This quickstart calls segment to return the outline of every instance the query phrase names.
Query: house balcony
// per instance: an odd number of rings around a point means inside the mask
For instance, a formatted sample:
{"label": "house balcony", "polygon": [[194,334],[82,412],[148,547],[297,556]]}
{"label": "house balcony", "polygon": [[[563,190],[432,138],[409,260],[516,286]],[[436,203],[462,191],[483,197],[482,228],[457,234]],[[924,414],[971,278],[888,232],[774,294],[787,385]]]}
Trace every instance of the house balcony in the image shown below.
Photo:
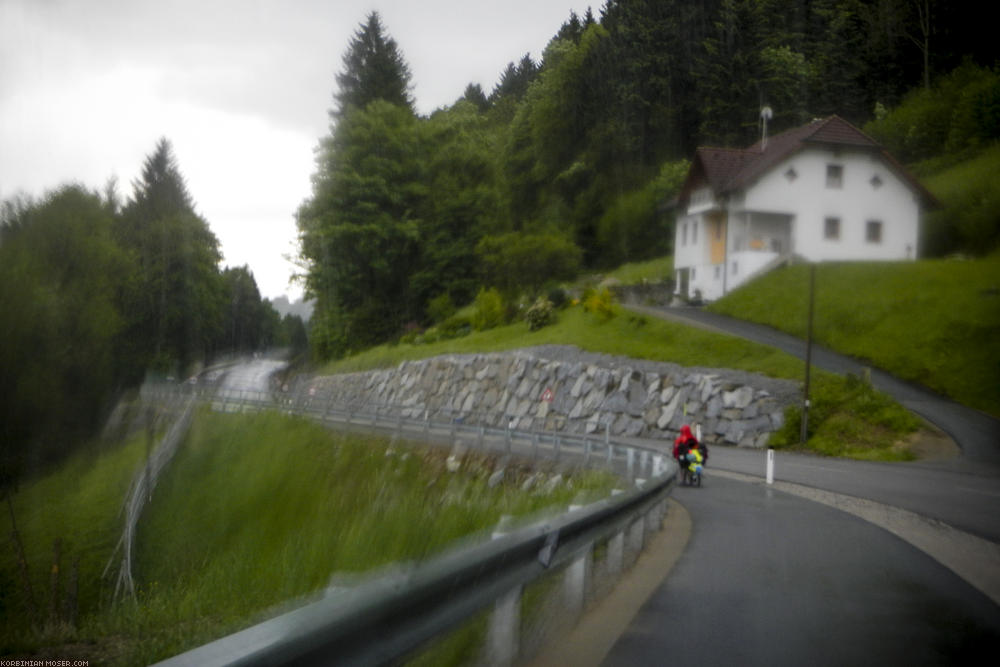
{"label": "house balcony", "polygon": [[687,207],[687,215],[693,215],[717,209],[721,206],[709,187],[695,189],[690,195]]}

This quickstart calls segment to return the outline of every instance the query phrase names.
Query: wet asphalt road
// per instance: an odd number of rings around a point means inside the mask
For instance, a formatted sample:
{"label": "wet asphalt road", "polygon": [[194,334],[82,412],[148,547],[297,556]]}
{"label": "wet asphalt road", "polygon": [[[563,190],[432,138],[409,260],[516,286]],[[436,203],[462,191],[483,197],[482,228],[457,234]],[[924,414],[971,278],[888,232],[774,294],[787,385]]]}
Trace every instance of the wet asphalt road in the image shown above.
{"label": "wet asphalt road", "polygon": [[270,388],[269,384],[271,375],[287,365],[286,361],[278,359],[260,358],[246,360],[227,369],[222,377],[218,392],[229,397],[238,397],[242,391],[259,394],[265,394],[269,392]]}
{"label": "wet asphalt road", "polygon": [[[911,665],[996,664],[992,651],[1000,639],[1000,606],[951,570],[888,531],[842,511],[762,485],[711,476],[712,468],[763,477],[766,461],[764,452],[717,447],[712,451],[704,488],[678,488],[673,495],[691,514],[693,528],[690,542],[675,568],[647,602],[606,658],[603,665]],[[1000,420],[873,369],[873,384],[948,433],[961,447],[962,457],[948,461],[905,464],[866,463],[778,452],[774,478],[901,508],[1000,544]],[[769,328],[689,308],[635,309],[774,346],[804,359],[806,346],[801,340]],[[860,373],[865,364],[816,345],[812,353],[815,366],[839,373]],[[1000,567],[996,560],[986,562],[992,572]]]}
{"label": "wet asphalt road", "polygon": [[678,488],[673,495],[690,513],[693,525],[691,540],[675,568],[642,609],[602,663],[608,666],[679,665],[896,665],[995,664],[989,656],[1000,640],[1000,607],[943,566],[891,534],[851,515],[765,487],[708,476],[702,488]]}

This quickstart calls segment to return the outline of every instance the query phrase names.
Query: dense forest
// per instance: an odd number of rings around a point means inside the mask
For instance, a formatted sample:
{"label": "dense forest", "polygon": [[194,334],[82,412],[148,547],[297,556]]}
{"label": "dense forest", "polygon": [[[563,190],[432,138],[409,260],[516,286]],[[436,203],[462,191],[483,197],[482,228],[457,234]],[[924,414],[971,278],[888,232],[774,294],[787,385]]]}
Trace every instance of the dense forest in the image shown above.
{"label": "dense forest", "polygon": [[0,341],[0,486],[17,478],[21,471],[60,458],[94,431],[124,391],[141,383],[148,372],[181,378],[210,359],[229,353],[245,353],[273,346],[306,347],[305,325],[299,317],[281,317],[260,294],[252,272],[245,266],[220,269],[219,242],[197,210],[165,138],[146,159],[132,195],[123,203],[112,180],[101,194],[76,185],[64,185],[36,201],[26,197],[5,201],[0,212]]}
{"label": "dense forest", "polygon": [[[399,336],[403,331],[431,323],[443,304],[465,305],[485,288],[495,288],[508,301],[575,274],[670,252],[672,220],[662,210],[685,176],[688,159],[698,145],[746,146],[759,137],[759,112],[765,104],[775,110],[770,129],[775,132],[834,113],[860,126],[879,120],[878,135],[891,150],[913,138],[912,122],[885,120],[914,89],[931,91],[937,79],[963,63],[997,95],[992,53],[971,7],[930,0],[608,0],[597,16],[570,14],[536,62],[529,54],[507,65],[489,94],[472,82],[454,104],[424,117],[415,113],[406,58],[375,12],[361,24],[345,54],[330,115],[330,134],[320,141],[312,196],[302,204],[297,216],[308,293],[317,299],[310,338],[319,357],[333,357]],[[995,102],[978,121],[978,138],[994,141],[1000,115]]]}

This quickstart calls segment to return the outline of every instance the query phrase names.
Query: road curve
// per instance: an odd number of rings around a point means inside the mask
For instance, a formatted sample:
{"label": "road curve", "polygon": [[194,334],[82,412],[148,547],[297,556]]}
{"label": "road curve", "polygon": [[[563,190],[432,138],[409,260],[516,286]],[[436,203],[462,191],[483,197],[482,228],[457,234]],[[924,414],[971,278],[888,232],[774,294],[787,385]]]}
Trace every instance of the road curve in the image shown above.
{"label": "road curve", "polygon": [[[819,368],[840,374],[852,373],[860,375],[864,368],[870,368],[873,385],[878,389],[892,396],[904,406],[937,426],[957,442],[966,461],[1000,465],[1000,420],[978,410],[965,406],[917,385],[900,379],[867,363],[814,344],[812,354],[812,363]],[[658,307],[628,306],[633,310],[653,316],[736,336],[778,348],[801,359],[805,359],[806,343],[801,339],[769,327],[690,307]]]}

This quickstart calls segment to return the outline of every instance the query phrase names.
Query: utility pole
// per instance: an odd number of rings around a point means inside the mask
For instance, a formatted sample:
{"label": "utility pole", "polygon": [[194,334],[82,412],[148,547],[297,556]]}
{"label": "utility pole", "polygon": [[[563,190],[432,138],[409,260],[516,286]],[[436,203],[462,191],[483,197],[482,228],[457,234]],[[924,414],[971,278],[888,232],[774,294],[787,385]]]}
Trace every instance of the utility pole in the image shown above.
{"label": "utility pole", "polygon": [[810,263],[809,298],[807,333],[807,342],[805,375],[804,398],[801,423],[800,444],[804,444],[807,440],[808,420],[810,404],[810,384],[811,354],[813,329],[815,290],[815,282],[816,264]]}

